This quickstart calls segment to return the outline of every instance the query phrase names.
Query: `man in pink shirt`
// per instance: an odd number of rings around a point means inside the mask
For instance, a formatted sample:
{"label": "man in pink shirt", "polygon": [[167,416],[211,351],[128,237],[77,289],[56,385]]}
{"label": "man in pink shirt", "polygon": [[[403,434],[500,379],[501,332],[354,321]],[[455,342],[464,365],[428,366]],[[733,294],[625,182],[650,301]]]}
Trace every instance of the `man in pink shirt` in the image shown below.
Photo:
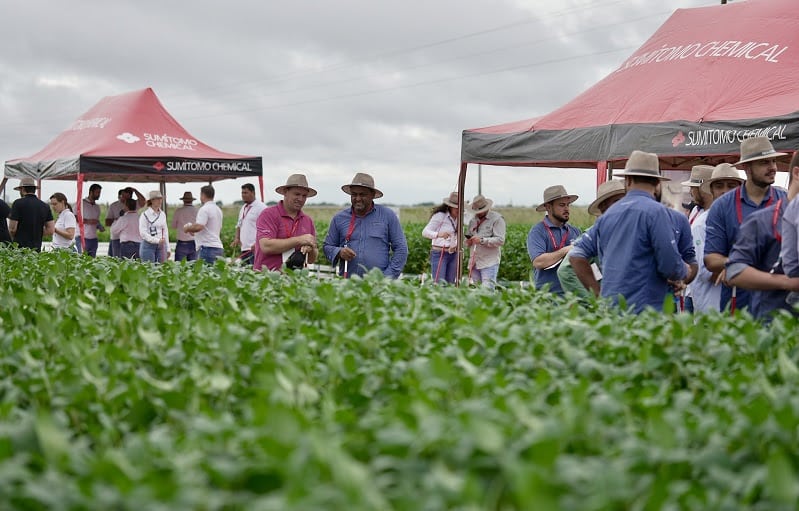
{"label": "man in pink shirt", "polygon": [[310,188],[305,175],[293,174],[287,180],[285,185],[277,187],[275,191],[285,197],[279,203],[262,211],[256,223],[256,233],[255,254],[253,268],[259,271],[264,267],[272,271],[281,271],[283,265],[296,251],[310,263],[315,262],[318,256],[315,226],[312,219],[303,213],[302,209],[308,197],[317,195],[316,189]]}

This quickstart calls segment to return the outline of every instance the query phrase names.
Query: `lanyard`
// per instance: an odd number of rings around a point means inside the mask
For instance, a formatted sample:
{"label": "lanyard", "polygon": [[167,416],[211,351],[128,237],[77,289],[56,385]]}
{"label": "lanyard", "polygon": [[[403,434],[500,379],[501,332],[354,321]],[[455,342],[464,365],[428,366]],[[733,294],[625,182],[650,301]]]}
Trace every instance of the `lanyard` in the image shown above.
{"label": "lanyard", "polygon": [[472,229],[472,233],[474,234],[477,234],[479,229],[481,225],[487,218],[487,216],[482,218],[479,218],[476,224]]}
{"label": "lanyard", "polygon": [[152,226],[160,217],[161,212],[159,209],[158,213],[152,221],[149,218],[146,214],[146,212],[144,212],[142,213],[145,218],[146,221]]}
{"label": "lanyard", "polygon": [[552,231],[548,225],[542,220],[542,223],[546,229],[548,233],[554,249],[553,251],[557,251],[564,247],[568,239],[568,228],[566,233],[562,236],[561,241],[559,245],[556,243],[555,238]]}
{"label": "lanyard", "polygon": [[300,216],[297,214],[297,218],[292,220],[286,221],[284,216],[283,218],[286,232],[286,239],[293,237],[294,234],[300,222]]}
{"label": "lanyard", "polygon": [[692,225],[695,220],[699,215],[702,211],[702,209],[698,208],[697,207],[695,213],[691,216],[689,218],[689,225]]}
{"label": "lanyard", "polygon": [[780,218],[780,210],[782,202],[782,199],[779,199],[776,204],[772,220],[772,227],[774,236],[778,243],[782,243],[782,238],[781,233],[777,227],[777,224]]}
{"label": "lanyard", "polygon": [[[742,185],[737,187],[735,193],[736,210],[738,223],[740,225],[743,221],[741,201],[741,188],[744,186]],[[773,190],[771,187],[769,190],[769,200],[765,203],[764,208],[770,206],[773,200]]]}
{"label": "lanyard", "polygon": [[[344,239],[345,243],[345,246],[348,245],[354,231],[356,222],[356,216],[353,209],[351,213],[351,218],[348,229],[347,233]],[[370,213],[374,207],[374,204],[364,213],[363,217]]]}
{"label": "lanyard", "polygon": [[247,216],[249,212],[252,207],[252,203],[250,203],[245,205],[242,213],[241,220],[243,222]]}

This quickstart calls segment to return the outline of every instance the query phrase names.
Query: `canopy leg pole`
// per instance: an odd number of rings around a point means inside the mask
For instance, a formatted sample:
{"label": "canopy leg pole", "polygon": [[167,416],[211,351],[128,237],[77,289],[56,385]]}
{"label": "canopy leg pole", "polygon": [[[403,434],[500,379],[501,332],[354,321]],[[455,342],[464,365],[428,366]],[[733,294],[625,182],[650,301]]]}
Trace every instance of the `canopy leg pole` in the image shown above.
{"label": "canopy leg pole", "polygon": [[596,168],[596,184],[597,188],[603,183],[607,181],[608,177],[608,172],[607,174],[608,166],[608,161],[598,161]]}
{"label": "canopy leg pole", "polygon": [[458,191],[458,218],[456,232],[457,230],[457,243],[456,248],[458,256],[456,266],[456,273],[457,277],[455,283],[456,287],[459,287],[462,275],[462,265],[464,253],[463,247],[464,235],[464,228],[463,223],[464,215],[465,193],[465,182],[468,162],[461,162],[457,191]]}
{"label": "canopy leg pole", "polygon": [[2,182],[0,182],[0,196],[1,194],[5,200],[6,183],[7,185],[8,178],[4,176],[2,180]]}
{"label": "canopy leg pole", "polygon": [[261,202],[264,202],[264,188],[263,175],[259,175],[258,178],[259,182],[260,194]]}
{"label": "canopy leg pole", "polygon": [[76,205],[76,216],[79,229],[80,238],[81,244],[81,253],[85,253],[85,235],[83,219],[82,214],[82,200],[83,178],[83,174],[78,173],[77,178],[77,198],[75,203]]}

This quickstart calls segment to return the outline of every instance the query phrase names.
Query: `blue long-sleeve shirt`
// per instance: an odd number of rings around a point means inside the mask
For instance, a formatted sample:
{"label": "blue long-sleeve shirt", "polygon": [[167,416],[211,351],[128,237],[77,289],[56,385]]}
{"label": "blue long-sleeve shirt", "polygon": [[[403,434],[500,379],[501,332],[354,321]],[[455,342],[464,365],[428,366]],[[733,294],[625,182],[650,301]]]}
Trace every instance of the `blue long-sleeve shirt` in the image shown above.
{"label": "blue long-sleeve shirt", "polygon": [[[331,220],[328,232],[323,247],[325,255],[337,268],[338,274],[343,274],[344,262],[338,256],[341,249],[346,245],[356,253],[356,257],[348,263],[348,275],[362,275],[374,267],[380,269],[386,277],[395,278],[399,277],[406,263],[408,254],[407,242],[398,217],[392,210],[385,206],[374,204],[373,208],[363,217],[353,216],[352,208],[347,208],[337,213]],[[353,221],[352,233],[348,242],[344,241]]]}
{"label": "blue long-sleeve shirt", "polygon": [[[553,225],[548,216],[531,227],[527,237],[527,250],[531,262],[541,254],[553,252],[571,243],[581,235],[580,229],[567,223],[560,227]],[[534,269],[534,284],[537,289],[541,289],[544,285],[549,284],[550,293],[562,294],[563,290],[557,274],[558,265],[548,269]]]}
{"label": "blue long-sleeve shirt", "polygon": [[686,267],[678,250],[672,221],[666,207],[655,201],[653,196],[643,191],[632,189],[627,192],[626,196],[608,209],[596,222],[593,228],[578,239],[569,255],[570,259],[599,257],[602,269],[601,295],[618,303],[621,296],[636,314],[648,307],[661,311],[665,299],[670,290],[667,280],[683,280],[687,274]]}
{"label": "blue long-sleeve shirt", "polygon": [[[787,194],[785,190],[771,186],[759,205],[755,204],[749,197],[746,191],[746,187],[742,186],[736,189],[729,191],[714,201],[708,212],[704,255],[713,253],[728,256],[738,236],[740,225],[754,212],[774,204],[780,199],[784,199]],[[749,291],[737,289],[736,307],[740,309],[749,306]],[[722,310],[729,305],[732,296],[731,287],[723,286],[721,293],[721,301],[720,306]],[[738,213],[740,205],[740,219]]]}

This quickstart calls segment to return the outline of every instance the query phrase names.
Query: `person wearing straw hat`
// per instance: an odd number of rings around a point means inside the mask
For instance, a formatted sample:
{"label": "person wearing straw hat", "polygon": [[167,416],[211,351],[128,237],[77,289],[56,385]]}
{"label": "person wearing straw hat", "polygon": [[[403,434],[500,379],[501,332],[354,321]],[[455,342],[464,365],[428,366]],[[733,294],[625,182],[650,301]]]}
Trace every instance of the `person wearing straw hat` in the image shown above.
{"label": "person wearing straw hat", "polygon": [[691,195],[693,207],[688,213],[689,225],[693,223],[700,212],[709,208],[709,202],[711,198],[710,194],[703,193],[700,185],[707,179],[711,177],[714,167],[711,165],[696,165],[692,167],[689,179],[681,183],[681,186],[688,187]]}
{"label": "person wearing straw hat", "polygon": [[[661,310],[673,287],[678,286],[689,275],[689,268],[678,251],[673,224],[666,207],[655,200],[655,194],[660,181],[669,180],[660,173],[658,155],[636,150],[630,156],[621,175],[625,177],[626,195],[597,219],[591,232],[584,235],[578,240],[569,255],[574,270],[583,285],[595,294],[609,299],[618,304],[622,299],[636,314],[648,308]],[[590,265],[590,258],[598,257],[601,263],[603,276],[601,289]]]}
{"label": "person wearing straw hat", "polygon": [[691,299],[691,306],[694,312],[704,312],[720,309],[720,299],[721,287],[715,284],[712,273],[706,268],[703,257],[705,244],[707,215],[715,199],[728,191],[739,187],[744,181],[739,172],[732,164],[723,163],[712,168],[711,175],[702,182],[698,188],[704,202],[703,208],[691,223],[691,232],[697,257],[697,275],[688,287]]}
{"label": "person wearing straw hat", "polygon": [[191,191],[185,191],[181,198],[183,204],[173,212],[171,224],[177,233],[174,261],[195,261],[198,256],[194,237],[189,233],[183,230],[184,225],[195,222],[197,217],[198,208],[193,205],[195,199]]}
{"label": "person wearing straw hat", "polygon": [[[126,205],[128,200],[135,194],[137,207],[139,209],[145,206],[146,200],[144,196],[136,189],[132,187],[126,187],[118,191],[118,200],[110,204],[106,213],[105,224],[106,227],[112,227],[115,222],[127,213],[128,210]],[[110,230],[110,240],[108,248],[108,256],[115,257],[122,257],[119,237],[114,234],[114,230]]]}
{"label": "person wearing straw hat", "polygon": [[788,268],[781,256],[781,248],[791,246],[796,251],[795,227],[786,229],[794,231],[793,239],[786,239],[782,235],[784,228],[789,225],[787,218],[789,205],[797,202],[795,198],[799,192],[799,153],[795,153],[789,168],[789,180],[786,198],[777,200],[775,204],[752,213],[740,227],[739,234],[731,250],[725,269],[727,278],[730,284],[749,291],[750,296],[749,311],[756,318],[768,322],[777,310],[787,310],[799,316],[799,309],[794,309],[786,300],[791,292],[799,292],[799,273],[795,258],[793,262],[789,256]]}
{"label": "person wearing straw hat", "polygon": [[318,256],[317,234],[313,220],[302,211],[307,199],[317,195],[317,191],[309,186],[306,176],[302,174],[293,174],[288,177],[285,185],[278,186],[274,191],[284,197],[274,206],[266,207],[257,218],[256,227],[256,236],[253,269],[259,271],[265,268],[271,271],[281,271],[285,262],[293,261],[292,256],[296,253],[308,263],[314,263]]}
{"label": "person wearing straw hat", "polygon": [[98,201],[100,197],[102,188],[100,184],[94,183],[89,187],[88,196],[82,199],[81,210],[77,210],[79,223],[81,227],[79,233],[75,238],[76,246],[78,253],[84,253],[91,257],[96,257],[99,242],[97,232],[105,230],[100,220],[100,215],[101,209]]}
{"label": "person wearing straw hat", "polygon": [[[588,206],[588,213],[596,217],[598,217],[605,213],[610,207],[624,197],[626,191],[624,182],[620,180],[609,180],[599,185],[597,189],[597,198]],[[557,272],[558,279],[564,292],[570,292],[585,297],[591,296],[589,291],[585,288],[577,277],[571,265],[569,257],[565,257],[558,267]],[[595,273],[600,273],[599,261],[596,257],[589,261]],[[583,233],[583,234],[591,232],[593,225]]]}
{"label": "person wearing straw hat", "polygon": [[361,275],[376,267],[387,277],[395,279],[399,277],[406,263],[408,254],[407,242],[398,217],[390,208],[374,203],[374,199],[382,197],[383,193],[375,187],[374,180],[370,174],[356,173],[351,183],[343,185],[340,189],[351,196],[351,207],[340,211],[332,218],[324,244],[325,256],[337,267],[340,274],[348,278],[351,274]]}
{"label": "person wearing straw hat", "polygon": [[570,195],[562,185],[555,185],[545,189],[543,195],[543,202],[537,206],[536,211],[541,212],[546,211],[546,215],[542,221],[533,225],[528,233],[526,245],[529,257],[534,269],[534,284],[537,289],[543,289],[546,285],[551,293],[562,294],[563,290],[557,275],[557,269],[572,247],[572,243],[581,235],[580,229],[568,224],[570,204],[577,200],[578,195]]}
{"label": "person wearing straw hat", "polygon": [[473,216],[468,226],[466,244],[471,247],[471,251],[469,263],[469,280],[474,283],[481,283],[485,287],[492,289],[496,286],[498,272],[501,259],[501,247],[505,244],[506,230],[506,224],[504,218],[497,211],[492,211],[493,201],[478,193],[471,202],[468,209]]}
{"label": "person wearing straw hat", "polygon": [[149,192],[146,203],[147,208],[139,217],[139,233],[142,240],[139,251],[140,259],[144,262],[161,263],[169,259],[169,235],[166,214],[162,209],[163,195],[158,189]]}
{"label": "person wearing straw hat", "polygon": [[50,206],[36,197],[36,191],[38,186],[32,177],[23,177],[15,190],[19,191],[22,196],[12,204],[8,217],[8,226],[11,239],[21,248],[27,248],[37,251],[41,251],[43,237],[53,235],[55,224]]}
{"label": "person wearing straw hat", "polygon": [[230,245],[234,247],[240,247],[240,252],[239,259],[243,265],[252,266],[254,259],[254,249],[257,233],[257,220],[260,215],[267,207],[261,200],[256,199],[255,186],[250,183],[246,183],[241,186],[241,196],[243,203],[238,215],[234,239]]}
{"label": "person wearing straw hat", "polygon": [[[724,270],[731,249],[737,237],[740,226],[751,213],[767,207],[786,197],[786,191],[773,185],[777,171],[777,158],[787,154],[776,151],[767,137],[754,137],[742,140],[740,159],[735,165],[743,168],[746,174],[746,182],[735,190],[717,198],[708,214],[704,258],[705,266],[717,276],[717,282],[726,281]],[[721,301],[720,306],[722,310],[732,305],[732,288],[725,284],[721,291]],[[746,308],[749,303],[749,293],[743,290],[736,297],[735,308]]]}
{"label": "person wearing straw hat", "polygon": [[184,226],[183,230],[194,235],[197,258],[212,266],[217,259],[224,257],[224,246],[221,240],[221,232],[223,221],[223,213],[214,200],[215,190],[212,185],[206,185],[200,188],[200,200],[202,205],[198,211],[196,220]]}
{"label": "person wearing straw hat", "polygon": [[455,283],[457,279],[457,258],[459,253],[457,249],[458,197],[458,192],[452,192],[449,196],[443,199],[441,204],[433,209],[429,222],[422,230],[423,237],[433,240],[430,256],[431,272],[435,283],[440,279],[450,283]]}
{"label": "person wearing straw hat", "polygon": [[[785,208],[781,232],[782,242],[780,257],[786,274],[792,277],[799,276],[799,201],[795,200],[791,200]],[[799,151],[795,151],[789,165],[790,178],[792,183],[798,179],[796,174],[799,170]]]}

